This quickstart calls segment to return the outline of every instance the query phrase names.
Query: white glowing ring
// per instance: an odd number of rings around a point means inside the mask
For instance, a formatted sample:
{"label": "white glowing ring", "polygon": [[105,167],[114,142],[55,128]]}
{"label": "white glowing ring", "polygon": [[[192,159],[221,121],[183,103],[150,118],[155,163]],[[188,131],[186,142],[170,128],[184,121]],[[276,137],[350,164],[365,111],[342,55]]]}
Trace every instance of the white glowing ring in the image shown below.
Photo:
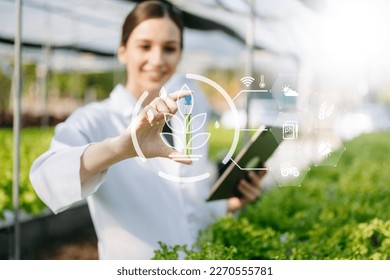
{"label": "white glowing ring", "polygon": [[234,136],[232,144],[229,151],[226,155],[222,161],[223,164],[226,164],[233,156],[235,150],[238,144],[240,131],[239,116],[237,110],[233,102],[233,101],[224,89],[219,85],[215,82],[203,76],[195,74],[186,74],[186,78],[191,79],[198,80],[210,85],[211,86],[215,88],[225,99],[229,105],[230,108],[233,114],[234,120]]}
{"label": "white glowing ring", "polygon": [[[228,104],[233,114],[234,118],[234,136],[232,144],[228,152],[222,161],[223,164],[225,164],[231,159],[238,144],[240,130],[238,113],[233,101],[224,89],[219,85],[215,82],[203,76],[195,74],[186,74],[186,78],[191,79],[198,80],[203,82],[213,87],[224,97]],[[161,171],[157,173],[161,177],[171,181],[188,183],[186,182],[194,182],[209,178],[210,173],[205,173],[197,176],[187,177],[181,177],[170,175]],[[131,125],[131,135],[134,147],[138,156],[140,157],[142,161],[147,161],[140,147],[136,136],[135,125]],[[138,115],[142,104],[148,95],[148,92],[145,91],[138,100],[134,108],[131,122],[134,123],[135,119]]]}

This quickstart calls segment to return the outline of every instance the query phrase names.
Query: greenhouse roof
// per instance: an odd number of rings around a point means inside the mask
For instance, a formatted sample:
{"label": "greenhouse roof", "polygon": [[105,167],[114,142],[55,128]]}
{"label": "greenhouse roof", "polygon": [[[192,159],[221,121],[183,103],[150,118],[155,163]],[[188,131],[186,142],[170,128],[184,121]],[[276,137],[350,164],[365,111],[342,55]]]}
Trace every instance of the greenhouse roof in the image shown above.
{"label": "greenhouse roof", "polygon": [[[119,41],[121,26],[124,18],[134,6],[136,1],[112,0],[86,0],[82,1],[70,0],[65,1],[55,0],[23,0],[22,19],[23,54],[26,59],[43,60],[42,47],[50,46],[53,57],[58,54],[65,68],[66,62],[72,61],[71,57],[77,55],[80,64],[80,54],[86,66],[91,60],[96,68],[96,57],[102,65],[112,65],[116,63],[115,56]],[[244,43],[246,38],[250,8],[247,1],[203,0],[191,1],[171,0],[182,11],[185,24],[188,28],[185,34],[185,47],[186,53],[196,56],[208,54],[213,57],[221,57],[228,60],[232,55],[245,50]],[[255,29],[254,48],[282,54],[297,55],[304,49],[305,32],[311,32],[310,26],[323,0],[300,1],[296,0],[281,0],[275,1],[255,0],[253,6],[253,12],[255,19]],[[15,1],[9,0],[0,0],[0,56],[13,55],[13,46],[15,31]],[[205,36],[205,30],[209,36]]]}
{"label": "greenhouse roof", "polygon": [[[368,77],[370,84],[388,84],[387,74],[390,70],[390,58],[387,53],[390,47],[389,22],[390,5],[388,1],[382,0],[252,0],[252,10],[248,0],[171,0],[183,13],[187,29],[184,35],[184,57],[182,66],[187,72],[188,66],[193,72],[208,66],[219,67],[243,67],[247,61],[247,49],[245,43],[249,28],[250,14],[254,14],[254,46],[255,52],[254,65],[269,68],[281,61],[297,69],[303,67],[317,73],[333,71],[335,76],[346,75],[358,80],[360,76]],[[24,61],[32,61],[44,64],[48,61],[44,46],[50,46],[50,69],[58,71],[71,71],[75,70],[98,71],[120,67],[115,56],[119,43],[122,21],[135,4],[136,0],[66,0],[23,0],[22,35]],[[0,67],[4,68],[6,63],[11,63],[15,30],[15,0],[0,0],[0,56],[2,60]]]}

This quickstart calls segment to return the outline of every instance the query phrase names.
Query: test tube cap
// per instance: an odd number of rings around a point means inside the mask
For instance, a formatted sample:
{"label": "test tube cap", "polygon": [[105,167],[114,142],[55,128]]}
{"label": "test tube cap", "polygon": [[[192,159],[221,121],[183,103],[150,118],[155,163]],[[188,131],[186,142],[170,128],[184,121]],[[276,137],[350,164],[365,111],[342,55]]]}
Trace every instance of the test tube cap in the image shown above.
{"label": "test tube cap", "polygon": [[192,95],[186,95],[188,96],[184,96],[185,105],[192,105]]}

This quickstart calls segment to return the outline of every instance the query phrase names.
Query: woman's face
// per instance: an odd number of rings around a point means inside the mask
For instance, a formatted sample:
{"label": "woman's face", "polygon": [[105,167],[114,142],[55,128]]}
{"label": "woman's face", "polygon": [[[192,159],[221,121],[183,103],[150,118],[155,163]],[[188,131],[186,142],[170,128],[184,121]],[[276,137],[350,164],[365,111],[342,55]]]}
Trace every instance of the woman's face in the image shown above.
{"label": "woman's face", "polygon": [[172,20],[167,17],[161,18],[154,18],[146,20],[137,25],[132,32],[125,46],[121,46],[119,50],[119,58],[122,63],[126,65],[127,71],[127,81],[126,88],[138,98],[144,91],[148,91],[150,95],[148,102],[157,96],[163,84],[172,76],[181,57],[180,37],[180,30]]}

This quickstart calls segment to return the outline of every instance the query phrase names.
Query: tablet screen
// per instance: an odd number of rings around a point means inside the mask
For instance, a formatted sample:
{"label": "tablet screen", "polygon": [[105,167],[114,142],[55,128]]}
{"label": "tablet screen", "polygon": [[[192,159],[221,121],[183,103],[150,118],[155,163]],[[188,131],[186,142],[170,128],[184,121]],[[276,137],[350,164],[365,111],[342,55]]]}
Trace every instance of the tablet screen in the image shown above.
{"label": "tablet screen", "polygon": [[207,201],[230,198],[228,197],[240,197],[241,195],[237,188],[238,183],[241,179],[246,177],[249,170],[258,171],[267,168],[263,166],[280,144],[275,138],[282,139],[282,127],[263,127],[256,132],[235,158],[230,160],[227,164],[228,165],[225,170],[215,183],[211,190]]}

